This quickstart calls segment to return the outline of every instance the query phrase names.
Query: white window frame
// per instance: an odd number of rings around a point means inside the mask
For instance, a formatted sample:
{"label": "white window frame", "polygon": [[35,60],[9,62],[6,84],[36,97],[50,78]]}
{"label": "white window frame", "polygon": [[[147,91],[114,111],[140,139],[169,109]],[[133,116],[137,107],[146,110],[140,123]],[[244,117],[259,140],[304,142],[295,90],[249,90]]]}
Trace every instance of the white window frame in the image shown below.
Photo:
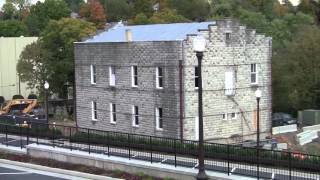
{"label": "white window frame", "polygon": [[[138,106],[132,105],[132,126],[135,127],[139,127],[139,123],[140,123],[139,120],[139,110]],[[137,120],[138,118],[138,122]],[[136,123],[137,121],[138,123]]]}
{"label": "white window frame", "polygon": [[[138,87],[138,67],[136,66],[131,66],[131,75],[132,87]],[[135,72],[135,67],[136,69],[136,75]]]}
{"label": "white window frame", "polygon": [[225,112],[223,115],[222,113],[222,120],[228,120],[228,116]]}
{"label": "white window frame", "polygon": [[116,124],[116,104],[110,103],[110,123],[115,124]]}
{"label": "white window frame", "polygon": [[96,70],[96,66],[91,64],[90,67],[90,72],[91,84],[96,84],[97,78]]}
{"label": "white window frame", "polygon": [[[198,70],[198,66],[194,66],[194,85],[195,89],[198,89],[199,87],[199,74],[197,75]],[[198,83],[196,83],[196,79],[198,79]]]}
{"label": "white window frame", "polygon": [[[158,106],[155,111],[156,111],[156,130],[163,130],[163,108],[158,108]],[[162,113],[161,114],[161,118],[160,115],[160,109],[161,109]],[[160,127],[160,120],[161,122],[162,127]]]}
{"label": "white window frame", "polygon": [[110,66],[109,69],[109,85],[111,86],[115,86],[115,80],[116,82],[115,75],[115,67],[114,66]]}
{"label": "white window frame", "polygon": [[[157,67],[156,70],[156,88],[159,89],[163,89],[163,81],[164,83],[163,78],[163,68],[161,67]],[[161,77],[160,74],[160,68],[161,70]],[[159,85],[161,84],[162,86]],[[160,82],[161,80],[161,83]]]}
{"label": "white window frame", "polygon": [[[250,83],[253,85],[257,85],[258,83],[258,68],[257,64],[254,63],[250,65]],[[253,74],[255,77],[255,82],[251,81],[254,80],[252,78]]]}
{"label": "white window frame", "polygon": [[230,42],[231,40],[231,32],[226,32],[225,34],[225,38],[226,42]]}
{"label": "white window frame", "polygon": [[97,102],[95,101],[91,101],[92,111],[92,121],[97,121],[98,117],[97,104]]}

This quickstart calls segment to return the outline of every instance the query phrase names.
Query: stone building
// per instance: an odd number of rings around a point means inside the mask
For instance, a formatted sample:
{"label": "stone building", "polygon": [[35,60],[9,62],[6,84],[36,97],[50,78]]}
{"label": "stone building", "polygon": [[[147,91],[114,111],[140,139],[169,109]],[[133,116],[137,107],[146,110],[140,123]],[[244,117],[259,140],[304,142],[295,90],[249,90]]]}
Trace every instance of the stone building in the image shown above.
{"label": "stone building", "polygon": [[75,43],[76,100],[78,126],[83,127],[111,131],[189,139],[198,139],[198,116],[197,59],[192,49],[192,41],[195,36],[200,34],[207,39],[207,45],[202,65],[203,85],[204,135],[205,140],[222,140],[234,137],[241,137],[247,139],[256,134],[256,105],[255,91],[259,88],[263,93],[260,103],[260,120],[262,134],[269,134],[271,126],[271,39],[246,28],[232,20],[210,22],[126,26],[119,24],[114,27],[83,42]]}

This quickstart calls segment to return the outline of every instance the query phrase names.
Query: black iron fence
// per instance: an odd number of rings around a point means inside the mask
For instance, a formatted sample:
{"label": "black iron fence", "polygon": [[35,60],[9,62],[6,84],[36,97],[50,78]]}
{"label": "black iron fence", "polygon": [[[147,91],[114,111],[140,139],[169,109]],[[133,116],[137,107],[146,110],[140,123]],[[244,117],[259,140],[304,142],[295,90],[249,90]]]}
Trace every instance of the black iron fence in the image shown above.
{"label": "black iron fence", "polygon": [[[127,158],[161,163],[187,167],[197,168],[198,145],[197,141],[175,139],[142,135],[96,130],[95,129],[81,128],[51,124],[36,123],[28,124],[10,124],[0,124],[0,132],[3,136],[0,139],[1,143],[10,146],[18,146],[22,148],[26,145],[32,143],[42,144],[57,147],[67,148],[71,150],[77,150],[86,151],[89,153],[100,153],[109,156],[118,156]],[[320,156],[286,151],[280,151],[261,149],[231,145],[211,143],[204,143],[205,157],[205,167],[209,170],[255,177],[273,179],[320,179]]]}

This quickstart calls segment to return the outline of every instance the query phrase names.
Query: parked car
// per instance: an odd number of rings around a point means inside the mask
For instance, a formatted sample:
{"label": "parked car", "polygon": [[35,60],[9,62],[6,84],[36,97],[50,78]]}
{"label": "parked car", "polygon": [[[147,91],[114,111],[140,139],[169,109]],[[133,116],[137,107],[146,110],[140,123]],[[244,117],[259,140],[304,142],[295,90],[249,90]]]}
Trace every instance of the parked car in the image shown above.
{"label": "parked car", "polygon": [[274,113],[272,116],[272,126],[274,127],[279,126],[283,126],[287,125],[296,124],[298,123],[297,119],[293,118],[290,114],[282,113]]}

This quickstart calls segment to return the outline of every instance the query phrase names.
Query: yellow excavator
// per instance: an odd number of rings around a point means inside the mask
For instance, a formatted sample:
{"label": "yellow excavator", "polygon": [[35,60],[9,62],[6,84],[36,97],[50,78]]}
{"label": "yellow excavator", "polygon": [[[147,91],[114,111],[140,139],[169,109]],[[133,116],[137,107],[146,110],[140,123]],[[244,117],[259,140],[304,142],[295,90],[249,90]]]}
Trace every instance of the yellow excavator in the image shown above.
{"label": "yellow excavator", "polygon": [[35,117],[43,115],[43,110],[40,106],[37,100],[38,99],[14,99],[6,102],[0,109],[0,115],[7,115],[22,116]]}

